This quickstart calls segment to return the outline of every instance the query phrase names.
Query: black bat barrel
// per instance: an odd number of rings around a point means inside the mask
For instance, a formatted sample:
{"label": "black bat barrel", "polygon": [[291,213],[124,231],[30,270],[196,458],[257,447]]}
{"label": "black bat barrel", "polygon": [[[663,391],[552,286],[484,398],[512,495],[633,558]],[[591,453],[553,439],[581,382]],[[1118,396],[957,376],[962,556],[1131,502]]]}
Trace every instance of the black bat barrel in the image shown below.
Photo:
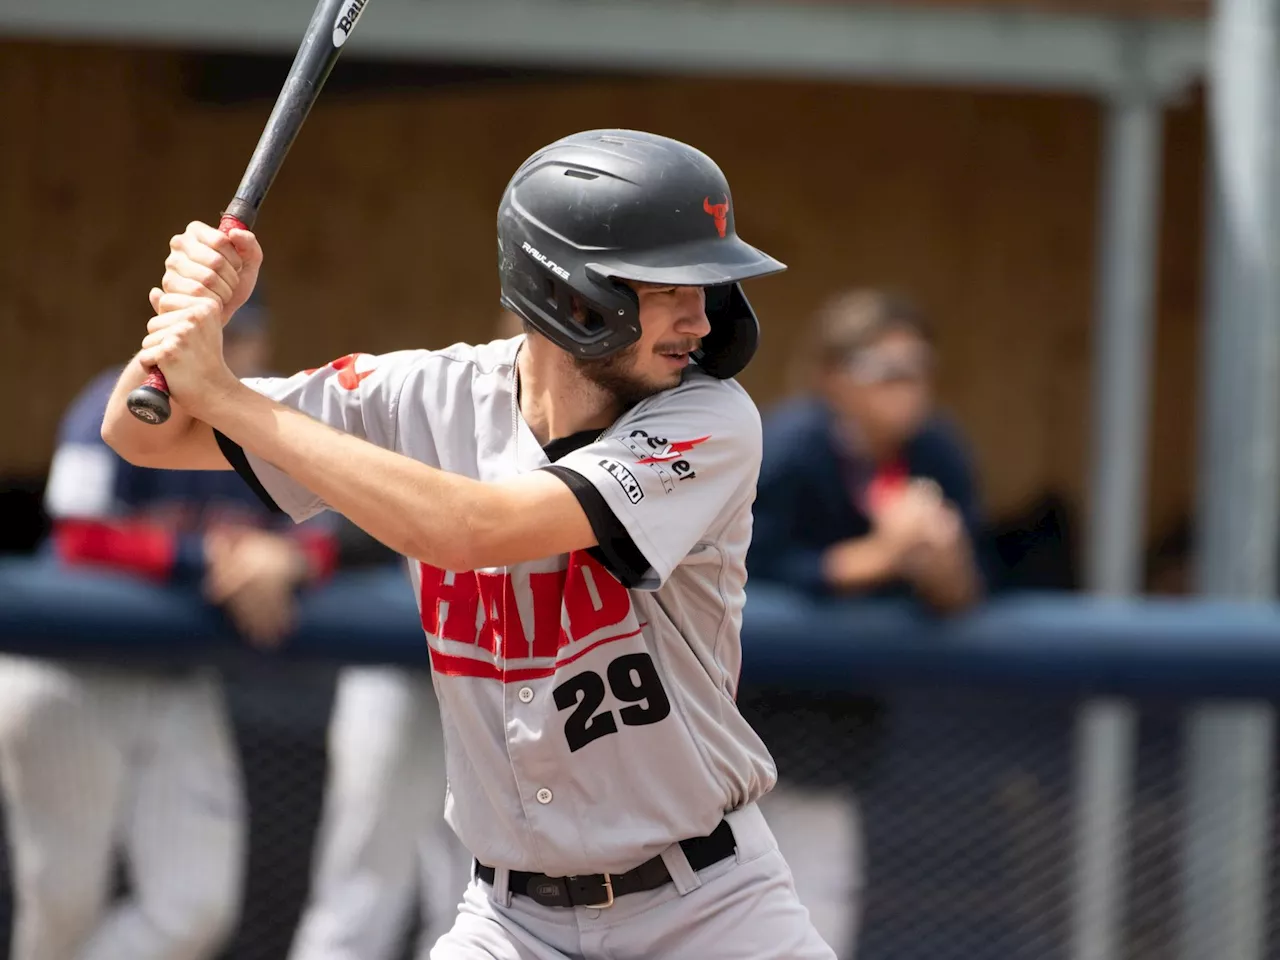
{"label": "black bat barrel", "polygon": [[[251,229],[266,195],[347,40],[369,0],[319,0],[301,44],[234,197],[222,215],[219,226],[227,234],[234,228]],[[126,404],[134,416],[147,423],[160,424],[168,420],[172,412],[167,384],[160,370],[152,370],[144,382],[130,393]]]}

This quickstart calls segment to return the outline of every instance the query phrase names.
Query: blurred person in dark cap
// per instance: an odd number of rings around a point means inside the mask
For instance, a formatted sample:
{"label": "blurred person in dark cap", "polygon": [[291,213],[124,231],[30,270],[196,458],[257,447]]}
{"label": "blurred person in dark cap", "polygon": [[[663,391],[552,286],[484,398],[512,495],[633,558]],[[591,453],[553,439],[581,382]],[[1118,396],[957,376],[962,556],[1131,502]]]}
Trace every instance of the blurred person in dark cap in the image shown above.
{"label": "blurred person in dark cap", "polygon": [[[246,825],[242,778],[218,673],[184,657],[178,636],[172,661],[122,662],[117,648],[72,661],[0,655],[0,774],[13,868],[15,915],[10,956],[15,960],[196,960],[217,955],[235,927],[242,894]],[[173,472],[133,467],[100,440],[101,419],[119,369],[100,374],[75,398],[62,420],[44,497],[53,532],[42,548],[53,577],[72,569],[110,571],[156,583],[199,588],[249,642],[271,648],[290,631],[297,591],[323,581],[339,560],[340,546],[331,527],[312,524],[296,529],[274,518],[235,474],[210,471]],[[271,350],[265,310],[257,304],[239,313],[226,330],[226,360],[242,377],[268,371]],[[116,859],[128,863],[128,895],[111,902]]]}
{"label": "blurred person in dark cap", "polygon": [[[934,353],[928,324],[921,310],[907,299],[879,290],[855,290],[834,297],[818,311],[798,372],[806,393],[777,407],[763,421],[763,454],[748,567],[751,581],[772,581],[817,597],[880,596],[913,597],[934,614],[957,613],[970,607],[982,596],[984,579],[977,559],[980,518],[973,468],[957,429],[934,411],[932,384]],[[858,739],[874,733],[881,705],[864,698],[839,698],[827,706],[773,692],[757,705],[766,738],[778,764],[779,784],[760,802],[818,929],[843,960],[854,956],[865,883],[862,826],[852,777],[844,768],[815,776],[802,738],[769,738],[770,716],[785,724],[804,714],[806,731],[845,729],[865,716]]]}

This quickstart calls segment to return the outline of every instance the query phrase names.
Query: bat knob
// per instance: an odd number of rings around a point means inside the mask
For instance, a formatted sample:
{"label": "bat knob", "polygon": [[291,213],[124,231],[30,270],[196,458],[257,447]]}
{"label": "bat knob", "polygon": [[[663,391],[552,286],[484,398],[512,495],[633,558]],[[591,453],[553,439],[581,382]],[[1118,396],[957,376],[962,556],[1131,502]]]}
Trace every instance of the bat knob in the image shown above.
{"label": "bat knob", "polygon": [[171,412],[170,400],[168,394],[157,387],[144,383],[136,388],[128,395],[127,406],[130,412],[141,421],[154,425],[162,424],[169,419]]}

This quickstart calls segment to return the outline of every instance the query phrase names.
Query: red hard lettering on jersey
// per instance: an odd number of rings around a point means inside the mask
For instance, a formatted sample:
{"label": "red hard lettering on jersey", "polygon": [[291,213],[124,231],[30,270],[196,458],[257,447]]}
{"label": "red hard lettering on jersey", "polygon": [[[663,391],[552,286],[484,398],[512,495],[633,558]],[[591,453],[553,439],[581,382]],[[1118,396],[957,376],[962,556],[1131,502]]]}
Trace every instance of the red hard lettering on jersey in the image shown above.
{"label": "red hard lettering on jersey", "polygon": [[[531,573],[528,580],[532,603],[532,639],[520,614],[514,583],[507,574],[482,572],[451,573],[420,563],[423,629],[438,638],[477,645],[477,654],[446,653],[432,647],[431,654],[434,671],[445,675],[489,678],[509,682],[545,677],[601,645],[636,636],[644,625],[634,626],[630,593],[598,562],[586,553],[573,553],[566,571]],[[589,646],[563,655],[561,649],[588,637],[596,637]],[[568,621],[568,632],[561,628],[562,617]]]}
{"label": "red hard lettering on jersey", "polygon": [[[421,616],[424,629],[429,633],[444,639],[470,643],[477,642],[477,614],[479,603],[479,589],[476,576],[473,572],[450,573],[424,563],[420,565],[421,577]],[[446,582],[451,577],[453,582]]]}
{"label": "red hard lettering on jersey", "polygon": [[556,657],[560,644],[560,629],[562,605],[564,601],[567,570],[548,573],[532,573],[529,579],[533,602],[534,630],[532,657]]}
{"label": "red hard lettering on jersey", "polygon": [[476,573],[484,617],[477,640],[480,647],[505,658],[525,658],[530,655],[529,646],[523,627],[511,580],[506,574]]}
{"label": "red hard lettering on jersey", "polygon": [[569,620],[569,634],[560,633],[560,645],[564,646],[604,628],[622,623],[631,611],[630,595],[625,587],[595,559],[585,552],[575,552],[570,555],[564,594],[564,606]]}

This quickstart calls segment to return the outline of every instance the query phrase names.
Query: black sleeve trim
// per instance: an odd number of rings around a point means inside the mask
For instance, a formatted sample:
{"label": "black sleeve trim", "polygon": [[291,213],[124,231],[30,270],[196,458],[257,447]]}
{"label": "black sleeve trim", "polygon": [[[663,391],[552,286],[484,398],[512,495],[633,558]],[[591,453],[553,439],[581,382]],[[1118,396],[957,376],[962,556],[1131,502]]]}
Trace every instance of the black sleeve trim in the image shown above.
{"label": "black sleeve trim", "polygon": [[340,521],[335,536],[337,551],[337,559],[336,564],[339,569],[353,569],[387,565],[400,559],[400,555],[372,537],[341,515],[337,515]]}
{"label": "black sleeve trim", "polygon": [[587,516],[599,545],[587,551],[606,567],[627,588],[637,587],[651,566],[622,523],[593,484],[572,469],[554,464],[544,468],[562,480],[575,495]]}
{"label": "black sleeve trim", "polygon": [[279,514],[284,513],[264,487],[254,472],[241,446],[214,429],[215,439],[221,451],[229,464],[271,512]]}

